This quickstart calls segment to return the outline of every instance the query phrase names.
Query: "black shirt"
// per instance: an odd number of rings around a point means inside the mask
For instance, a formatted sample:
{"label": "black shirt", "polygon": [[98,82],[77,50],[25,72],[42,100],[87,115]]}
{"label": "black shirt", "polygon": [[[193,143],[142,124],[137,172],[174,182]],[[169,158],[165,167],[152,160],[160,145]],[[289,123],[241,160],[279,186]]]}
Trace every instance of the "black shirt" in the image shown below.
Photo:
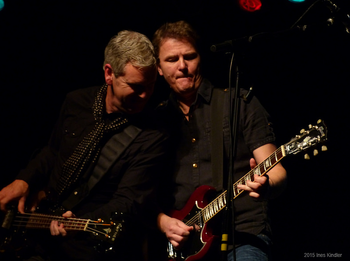
{"label": "black shirt", "polygon": [[[165,109],[173,135],[176,151],[173,182],[174,180],[174,185],[172,197],[174,202],[173,209],[180,210],[184,207],[189,198],[196,189],[203,185],[214,186],[211,162],[211,103],[213,87],[210,82],[204,79],[199,87],[196,100],[190,109],[189,121],[186,119],[179,108],[174,94],[171,95],[169,100]],[[240,100],[240,108],[239,123],[237,141],[237,154],[234,163],[234,181],[236,181],[250,170],[249,159],[253,157],[252,152],[257,148],[265,144],[275,142],[275,137],[271,125],[268,114],[258,101],[254,96],[248,101]],[[267,202],[254,200],[246,193],[244,193],[234,200],[235,210],[235,227],[237,231],[253,234],[257,234],[263,231],[270,232],[267,213]],[[230,138],[229,119],[229,96],[228,92],[223,103],[224,109],[223,126],[225,150],[224,163],[224,175],[223,180],[225,189],[227,189],[228,161],[228,150]],[[215,188],[220,191],[223,188]]]}
{"label": "black shirt", "polygon": [[[130,122],[142,130],[129,147],[125,149],[119,159],[103,177],[101,181],[88,194],[83,194],[84,200],[72,209],[76,217],[96,220],[100,218],[108,223],[112,213],[116,211],[126,213],[132,216],[133,225],[128,227],[138,228],[142,224],[157,221],[154,200],[156,187],[163,172],[162,168],[166,158],[167,135],[158,128],[151,115],[147,113],[127,116]],[[63,104],[60,115],[48,145],[31,161],[25,169],[20,172],[17,178],[25,180],[30,186],[31,192],[48,187],[55,191],[57,182],[61,174],[62,166],[80,142],[92,129],[95,123],[92,106],[99,87],[90,87],[92,88],[81,89],[68,94]],[[98,253],[94,251],[92,242],[86,243],[87,231],[82,234],[72,238],[64,239],[59,243],[51,244],[47,247],[54,247],[49,252],[53,254],[51,258],[73,258],[70,260],[100,260]],[[140,253],[141,249],[129,242],[133,247],[132,253]],[[52,240],[59,241],[50,237],[48,241]],[[134,232],[129,231],[130,236]],[[132,255],[128,254],[132,261]],[[108,117],[119,117],[116,115]],[[79,191],[78,196],[83,191]]]}

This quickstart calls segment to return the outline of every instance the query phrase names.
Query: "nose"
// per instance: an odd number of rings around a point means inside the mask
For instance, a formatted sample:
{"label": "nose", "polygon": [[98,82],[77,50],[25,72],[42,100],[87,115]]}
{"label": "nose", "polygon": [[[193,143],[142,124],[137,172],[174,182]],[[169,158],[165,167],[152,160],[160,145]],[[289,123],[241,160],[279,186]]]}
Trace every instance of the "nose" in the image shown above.
{"label": "nose", "polygon": [[187,68],[187,66],[186,61],[182,58],[180,58],[179,61],[179,70],[183,70]]}
{"label": "nose", "polygon": [[147,92],[145,91],[140,92],[138,94],[139,98],[144,99],[147,97]]}
{"label": "nose", "polygon": [[137,93],[139,98],[143,99],[147,99],[150,95],[152,95],[154,89],[153,84],[152,86],[148,86],[144,88]]}

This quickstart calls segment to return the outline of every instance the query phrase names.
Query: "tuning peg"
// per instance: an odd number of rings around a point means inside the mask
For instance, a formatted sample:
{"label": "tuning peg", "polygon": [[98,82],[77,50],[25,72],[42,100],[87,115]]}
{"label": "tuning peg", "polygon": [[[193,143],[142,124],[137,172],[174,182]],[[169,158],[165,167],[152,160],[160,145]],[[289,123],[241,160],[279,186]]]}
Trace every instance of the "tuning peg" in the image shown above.
{"label": "tuning peg", "polygon": [[317,124],[323,123],[322,122],[322,120],[320,118],[317,122]]}
{"label": "tuning peg", "polygon": [[305,129],[301,129],[303,130],[300,130],[300,134],[303,134],[305,131]]}
{"label": "tuning peg", "polygon": [[322,151],[327,151],[328,150],[327,146],[323,145],[321,148]]}
{"label": "tuning peg", "polygon": [[318,150],[316,148],[313,152],[313,155],[316,156],[318,155]]}
{"label": "tuning peg", "polygon": [[310,160],[310,156],[307,154],[305,154],[304,157],[305,160]]}
{"label": "tuning peg", "polygon": [[312,127],[311,123],[310,125],[309,123],[309,129],[313,128]]}

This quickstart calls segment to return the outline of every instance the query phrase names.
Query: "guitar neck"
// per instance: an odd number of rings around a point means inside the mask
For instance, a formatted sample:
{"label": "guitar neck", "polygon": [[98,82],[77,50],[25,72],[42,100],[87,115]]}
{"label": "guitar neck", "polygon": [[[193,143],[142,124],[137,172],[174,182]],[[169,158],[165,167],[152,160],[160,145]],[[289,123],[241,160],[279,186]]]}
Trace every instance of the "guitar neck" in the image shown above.
{"label": "guitar neck", "polygon": [[[286,153],[284,145],[273,152],[269,157],[252,169],[246,174],[236,182],[233,185],[233,199],[237,198],[240,194],[244,192],[244,190],[238,189],[237,185],[246,185],[247,180],[252,181],[254,180],[254,174],[261,176],[265,175],[269,171],[280,161],[286,156]],[[201,219],[205,223],[207,222],[223,209],[227,203],[227,189],[211,202],[196,215],[202,216],[190,220],[185,224],[189,225],[193,225],[194,220]]]}
{"label": "guitar neck", "polygon": [[65,231],[66,230],[85,231],[91,221],[91,220],[72,218],[66,218],[58,216],[41,214],[35,213],[28,213],[24,214],[20,214],[15,217],[13,221],[13,227],[24,227],[28,229],[49,229],[52,221],[55,220],[59,222],[64,224]]}
{"label": "guitar neck", "polygon": [[[248,180],[253,182],[254,178],[254,174],[259,175],[257,176],[262,176],[264,175],[269,171],[279,162],[286,156],[286,152],[285,151],[284,146],[281,146],[270,155],[269,157],[252,169],[246,174],[236,182],[234,183],[233,188],[233,193],[234,199],[240,195],[245,190],[239,190],[236,185],[245,185]],[[228,191],[225,191],[225,195],[226,193]]]}

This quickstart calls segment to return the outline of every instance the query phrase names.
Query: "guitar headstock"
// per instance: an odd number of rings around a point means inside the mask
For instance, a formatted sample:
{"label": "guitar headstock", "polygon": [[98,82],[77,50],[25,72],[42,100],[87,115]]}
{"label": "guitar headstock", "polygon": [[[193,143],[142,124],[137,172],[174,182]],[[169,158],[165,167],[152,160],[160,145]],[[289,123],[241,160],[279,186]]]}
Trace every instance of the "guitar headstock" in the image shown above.
{"label": "guitar headstock", "polygon": [[[296,154],[302,151],[304,151],[314,147],[320,144],[325,142],[327,139],[327,128],[323,120],[318,120],[316,125],[310,125],[308,130],[303,129],[300,131],[300,135],[298,135],[285,145],[286,154]],[[328,148],[324,145],[322,145],[321,150],[325,152]],[[315,157],[318,153],[318,150],[314,149],[313,153]],[[304,159],[310,159],[307,153]]]}
{"label": "guitar headstock", "polygon": [[99,221],[98,224],[93,224],[89,225],[95,231],[91,231],[96,238],[101,240],[95,246],[95,250],[101,253],[113,252],[117,250],[114,248],[124,240],[125,232],[126,228],[125,227],[128,222],[127,220],[129,217],[121,212],[113,212],[111,214],[110,223],[105,224],[101,225]]}

